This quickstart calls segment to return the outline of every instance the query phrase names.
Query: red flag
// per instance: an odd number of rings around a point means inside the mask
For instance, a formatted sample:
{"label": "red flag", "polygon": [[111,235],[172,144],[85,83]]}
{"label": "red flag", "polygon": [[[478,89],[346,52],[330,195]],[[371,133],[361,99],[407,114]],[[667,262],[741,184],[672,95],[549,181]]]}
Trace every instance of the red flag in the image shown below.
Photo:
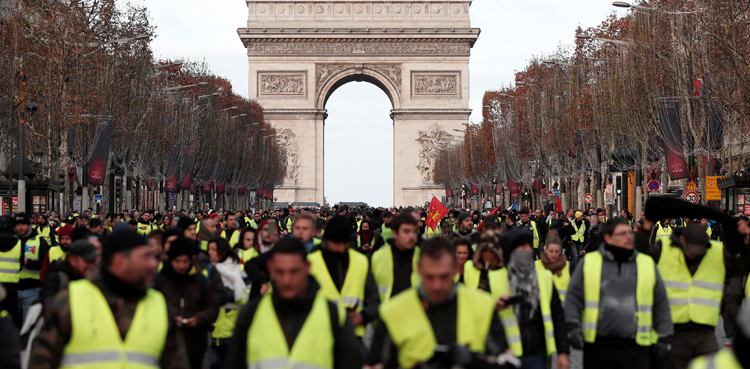
{"label": "red flag", "polygon": [[479,190],[478,187],[473,184],[471,184],[471,189],[472,195],[477,195],[479,194]]}
{"label": "red flag", "polygon": [[429,208],[428,215],[425,221],[425,225],[431,228],[430,229],[434,231],[439,224],[440,220],[450,212],[435,196],[432,197]]}
{"label": "red flag", "polygon": [[556,212],[562,212],[563,210],[560,199],[558,196],[556,199]]}

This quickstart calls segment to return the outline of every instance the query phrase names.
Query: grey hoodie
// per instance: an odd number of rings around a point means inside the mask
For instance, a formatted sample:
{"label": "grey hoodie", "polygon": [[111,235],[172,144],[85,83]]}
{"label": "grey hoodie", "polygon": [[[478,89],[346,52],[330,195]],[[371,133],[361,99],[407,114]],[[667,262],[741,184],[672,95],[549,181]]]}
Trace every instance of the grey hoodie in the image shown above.
{"label": "grey hoodie", "polygon": [[[636,256],[639,252],[635,250],[633,254],[619,269],[613,255],[602,246],[596,252],[602,253],[603,259],[599,315],[597,330],[597,336],[626,339],[635,339],[637,323],[636,318],[636,299],[635,295],[637,278]],[[577,266],[572,276],[566,297],[565,306],[565,320],[569,327],[581,327],[584,304],[584,291],[583,266],[586,261],[585,257]],[[663,282],[657,268],[656,272],[656,283],[654,291],[653,320],[653,326],[660,338],[673,335],[673,329],[670,308]]]}

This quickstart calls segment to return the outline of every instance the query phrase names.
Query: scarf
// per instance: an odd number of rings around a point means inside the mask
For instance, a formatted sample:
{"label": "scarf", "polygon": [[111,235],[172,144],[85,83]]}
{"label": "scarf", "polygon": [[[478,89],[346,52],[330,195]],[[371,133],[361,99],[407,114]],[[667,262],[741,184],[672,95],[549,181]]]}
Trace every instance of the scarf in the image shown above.
{"label": "scarf", "polygon": [[[533,250],[526,250],[516,249],[512,251],[508,265],[510,288],[512,295],[523,295],[527,303],[531,305],[529,318],[532,318],[539,303],[539,294],[538,283],[536,275]],[[519,316],[521,307],[519,304],[514,305],[515,314]]]}
{"label": "scarf", "polygon": [[209,231],[207,227],[201,227],[199,231],[198,236],[199,240],[204,241],[212,241],[215,237],[216,239],[216,235]]}
{"label": "scarf", "polygon": [[545,252],[541,252],[540,258],[545,268],[551,271],[554,275],[561,276],[562,274],[562,269],[565,267],[567,260],[561,252],[557,260],[551,260]]}
{"label": "scarf", "polygon": [[228,257],[222,262],[214,264],[220,275],[223,283],[225,287],[232,290],[234,295],[234,301],[242,301],[244,291],[246,286],[242,277],[240,264],[230,257]]}
{"label": "scarf", "polygon": [[363,219],[362,224],[366,223],[370,226],[368,230],[364,230],[360,229],[360,235],[362,239],[362,245],[369,245],[371,242],[373,235],[372,224],[368,221]]}

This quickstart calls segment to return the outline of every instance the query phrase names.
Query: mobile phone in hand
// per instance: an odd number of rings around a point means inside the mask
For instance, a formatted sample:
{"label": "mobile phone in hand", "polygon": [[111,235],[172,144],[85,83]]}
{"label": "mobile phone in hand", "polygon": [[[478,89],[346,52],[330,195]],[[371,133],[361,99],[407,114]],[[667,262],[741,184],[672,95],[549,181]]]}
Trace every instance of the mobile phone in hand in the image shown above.
{"label": "mobile phone in hand", "polygon": [[525,300],[524,299],[523,295],[516,295],[509,298],[509,299],[505,301],[505,305],[512,305],[521,303]]}

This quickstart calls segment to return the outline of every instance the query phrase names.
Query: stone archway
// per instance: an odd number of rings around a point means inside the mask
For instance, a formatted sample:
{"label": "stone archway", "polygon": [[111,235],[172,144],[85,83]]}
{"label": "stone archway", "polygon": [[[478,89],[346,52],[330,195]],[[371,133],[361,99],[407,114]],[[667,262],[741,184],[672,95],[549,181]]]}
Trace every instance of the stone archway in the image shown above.
{"label": "stone archway", "polygon": [[247,50],[249,63],[249,96],[263,104],[267,121],[276,128],[289,154],[287,176],[284,184],[275,191],[278,201],[323,203],[324,190],[323,129],[326,117],[325,104],[332,93],[341,85],[354,81],[365,81],[378,86],[391,100],[394,131],[394,206],[420,205],[445,192],[431,181],[434,159],[439,149],[453,140],[453,129],[462,129],[469,118],[469,63],[470,51],[479,34],[479,29],[471,28],[469,14],[470,0],[437,1],[329,0],[248,0],[248,26],[237,31]]}

